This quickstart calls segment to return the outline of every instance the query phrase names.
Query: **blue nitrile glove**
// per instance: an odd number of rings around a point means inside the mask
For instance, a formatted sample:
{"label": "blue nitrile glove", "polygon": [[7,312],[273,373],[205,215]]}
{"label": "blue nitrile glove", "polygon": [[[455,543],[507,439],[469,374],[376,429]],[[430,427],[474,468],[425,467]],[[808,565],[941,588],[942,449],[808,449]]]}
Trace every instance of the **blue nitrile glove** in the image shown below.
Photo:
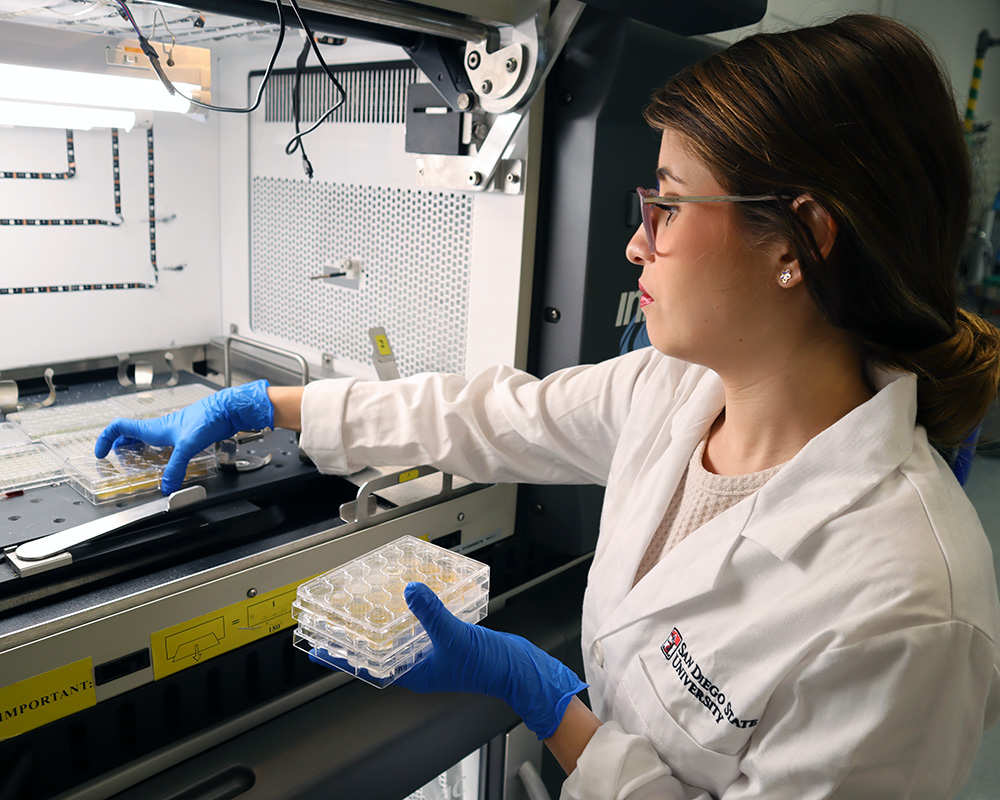
{"label": "blue nitrile glove", "polygon": [[258,380],[240,386],[221,390],[180,410],[159,418],[148,420],[116,419],[100,434],[95,445],[95,457],[104,458],[112,448],[130,440],[138,440],[154,446],[172,446],[173,451],[161,479],[162,493],[167,496],[181,487],[190,459],[206,448],[241,431],[256,431],[274,427],[274,408],[267,395],[268,381]]}
{"label": "blue nitrile glove", "polygon": [[404,591],[409,608],[427,631],[433,645],[431,654],[397,679],[396,684],[420,693],[446,691],[485,694],[506,702],[541,740],[553,736],[573,696],[587,687],[573,671],[522,637],[463,622],[450,613],[432,590],[422,583],[409,583]]}

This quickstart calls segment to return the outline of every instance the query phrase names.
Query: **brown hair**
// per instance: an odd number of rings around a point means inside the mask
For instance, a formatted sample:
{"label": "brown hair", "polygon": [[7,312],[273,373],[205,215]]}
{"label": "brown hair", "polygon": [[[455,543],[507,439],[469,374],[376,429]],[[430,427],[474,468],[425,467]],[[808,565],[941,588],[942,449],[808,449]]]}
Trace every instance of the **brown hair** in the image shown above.
{"label": "brown hair", "polygon": [[918,381],[918,419],[938,445],[960,444],[981,420],[1000,386],[1000,331],[979,317],[957,308],[957,267],[968,225],[971,184],[969,159],[956,106],[934,56],[918,36],[898,22],[879,16],[851,15],[822,26],[751,36],[683,71],[654,95],[644,114],[653,128],[678,131],[729,194],[810,195],[829,212],[839,227],[835,245],[825,260],[819,254],[808,230],[786,200],[733,206],[748,242],[785,237],[794,243],[807,289],[830,323],[853,334],[876,363],[917,373]]}

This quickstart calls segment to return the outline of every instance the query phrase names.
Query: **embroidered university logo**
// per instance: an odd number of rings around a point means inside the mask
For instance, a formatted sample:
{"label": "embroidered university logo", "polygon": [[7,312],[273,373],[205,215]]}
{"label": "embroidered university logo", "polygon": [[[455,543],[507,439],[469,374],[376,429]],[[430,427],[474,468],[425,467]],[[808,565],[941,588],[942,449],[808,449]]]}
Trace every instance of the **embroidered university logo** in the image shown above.
{"label": "embroidered university logo", "polygon": [[681,645],[683,638],[678,629],[674,628],[671,632],[668,638],[661,647],[661,651],[668,661],[670,660],[674,650]]}
{"label": "embroidered university logo", "polygon": [[673,628],[660,649],[669,664],[688,693],[709,712],[718,724],[724,720],[738,728],[749,728],[757,725],[758,719],[742,719],[738,717],[726,692],[707,675],[694,657],[678,628]]}

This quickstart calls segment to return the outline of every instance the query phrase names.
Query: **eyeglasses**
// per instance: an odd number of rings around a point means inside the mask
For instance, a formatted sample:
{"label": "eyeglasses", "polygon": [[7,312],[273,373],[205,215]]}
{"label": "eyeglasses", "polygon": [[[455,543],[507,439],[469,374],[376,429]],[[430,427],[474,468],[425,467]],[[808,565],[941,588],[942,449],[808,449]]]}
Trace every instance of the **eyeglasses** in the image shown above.
{"label": "eyeglasses", "polygon": [[780,195],[744,195],[722,196],[657,196],[656,190],[637,187],[640,211],[648,247],[650,253],[656,253],[656,234],[653,223],[651,205],[668,214],[664,227],[668,225],[678,210],[673,205],[681,203],[742,202],[753,202],[788,199],[792,198]]}

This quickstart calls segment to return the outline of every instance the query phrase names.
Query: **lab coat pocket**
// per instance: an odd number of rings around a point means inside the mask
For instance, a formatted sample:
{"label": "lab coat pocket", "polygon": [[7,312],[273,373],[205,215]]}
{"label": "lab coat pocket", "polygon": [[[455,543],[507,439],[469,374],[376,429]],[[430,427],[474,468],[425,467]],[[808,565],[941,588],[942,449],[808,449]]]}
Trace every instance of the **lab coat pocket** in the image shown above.
{"label": "lab coat pocket", "polygon": [[[660,653],[656,651],[648,654],[638,653],[626,671],[616,701],[615,717],[625,730],[641,734],[650,741],[677,777],[688,784],[707,788],[716,795],[739,775],[739,762],[750,738],[747,731],[727,730],[717,719],[718,711],[706,695],[699,699],[683,682]],[[701,732],[689,730],[678,721],[677,710],[691,703],[702,703],[705,717]],[[703,735],[710,730],[711,736]]]}

